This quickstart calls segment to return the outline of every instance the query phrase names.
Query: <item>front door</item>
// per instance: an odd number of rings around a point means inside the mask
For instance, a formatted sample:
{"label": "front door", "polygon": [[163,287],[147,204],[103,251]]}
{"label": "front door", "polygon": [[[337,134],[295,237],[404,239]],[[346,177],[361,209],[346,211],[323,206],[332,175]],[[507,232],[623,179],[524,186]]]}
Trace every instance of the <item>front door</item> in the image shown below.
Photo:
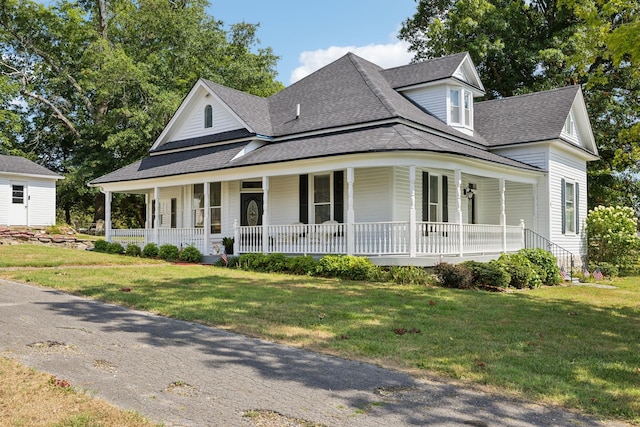
{"label": "front door", "polygon": [[11,191],[11,195],[9,212],[8,225],[12,225],[27,226],[28,224],[27,218],[28,212],[28,205],[27,182],[10,182]]}
{"label": "front door", "polygon": [[258,226],[262,225],[263,207],[263,193],[241,193],[241,226]]}

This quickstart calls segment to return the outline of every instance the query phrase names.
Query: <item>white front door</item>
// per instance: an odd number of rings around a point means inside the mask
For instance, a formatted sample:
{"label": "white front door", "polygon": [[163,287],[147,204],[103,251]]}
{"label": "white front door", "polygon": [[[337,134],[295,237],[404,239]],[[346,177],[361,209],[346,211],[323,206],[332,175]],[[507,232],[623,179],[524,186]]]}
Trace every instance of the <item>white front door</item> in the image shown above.
{"label": "white front door", "polygon": [[28,188],[26,182],[13,181],[9,184],[11,188],[9,214],[9,225],[28,226]]}

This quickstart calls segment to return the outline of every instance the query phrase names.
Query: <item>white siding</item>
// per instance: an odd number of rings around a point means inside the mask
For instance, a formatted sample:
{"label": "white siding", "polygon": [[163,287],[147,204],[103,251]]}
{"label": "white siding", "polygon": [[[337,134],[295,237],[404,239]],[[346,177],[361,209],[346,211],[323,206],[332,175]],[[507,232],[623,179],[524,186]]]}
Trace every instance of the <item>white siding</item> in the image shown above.
{"label": "white siding", "polygon": [[446,99],[447,95],[445,86],[437,86],[432,87],[408,90],[401,93],[424,109],[444,122],[446,122],[447,115],[446,106]]}
{"label": "white siding", "polygon": [[[393,169],[393,208],[391,220],[396,221],[409,221],[410,201],[410,192],[409,167],[397,167]],[[418,202],[417,198],[419,191],[418,182],[415,183],[416,201],[416,213],[418,208]],[[421,181],[421,175],[416,170],[416,182],[419,177]]]}
{"label": "white siding", "polygon": [[56,182],[51,180],[30,180],[28,183],[28,204],[29,226],[46,226],[55,225],[56,221],[55,217],[56,213]]}
{"label": "white siding", "polygon": [[[369,168],[367,169],[356,169],[354,172],[354,199],[355,221],[360,222],[390,221],[393,207],[392,190],[392,168]],[[345,206],[348,204],[345,196]]]}
{"label": "white siding", "polygon": [[0,177],[0,225],[8,225],[9,208],[11,201],[10,180]]}
{"label": "white siding", "polygon": [[545,146],[538,146],[536,147],[526,146],[524,147],[518,147],[495,150],[492,151],[495,153],[542,169],[547,171],[547,150]]}
{"label": "white siding", "polygon": [[498,179],[480,178],[477,181],[476,201],[477,205],[477,222],[480,224],[500,224],[501,199]]}
{"label": "white siding", "polygon": [[526,184],[507,181],[505,184],[505,204],[507,225],[520,225],[520,220],[523,219],[527,228],[533,229],[534,213],[534,207],[533,186],[530,184]]}
{"label": "white siding", "polygon": [[[212,97],[206,97],[202,94],[196,99],[194,99],[191,105],[183,111],[181,116],[175,124],[173,130],[166,136],[166,141],[174,141],[214,134],[242,128],[242,124],[223,106]],[[204,110],[206,105],[212,105],[213,109],[213,128],[204,128]]]}
{"label": "white siding", "polygon": [[296,174],[295,176],[284,176],[274,177],[270,179],[269,203],[270,215],[270,224],[275,225],[285,225],[299,222],[299,178]]}
{"label": "white siding", "polygon": [[[586,164],[585,162],[557,149],[550,150],[549,177],[549,211],[551,228],[550,239],[553,242],[575,254],[584,254],[583,230],[584,222],[587,212],[587,193]],[[562,234],[562,215],[561,192],[561,181],[563,178],[568,181],[579,183],[579,216],[580,224],[578,233],[570,233]]]}

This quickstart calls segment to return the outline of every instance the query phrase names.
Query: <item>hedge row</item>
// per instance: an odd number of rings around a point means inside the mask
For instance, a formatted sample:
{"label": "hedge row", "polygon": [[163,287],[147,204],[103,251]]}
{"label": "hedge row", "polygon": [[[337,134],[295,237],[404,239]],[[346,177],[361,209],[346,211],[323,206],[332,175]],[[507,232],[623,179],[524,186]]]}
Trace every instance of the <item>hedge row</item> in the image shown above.
{"label": "hedge row", "polygon": [[192,246],[188,246],[180,251],[176,245],[166,244],[159,246],[154,243],[149,243],[145,245],[143,249],[134,244],[127,245],[126,250],[120,243],[114,242],[108,242],[101,239],[94,242],[94,251],[113,254],[124,254],[128,256],[151,258],[157,258],[169,261],[180,261],[194,263],[199,263],[202,255],[198,249]]}

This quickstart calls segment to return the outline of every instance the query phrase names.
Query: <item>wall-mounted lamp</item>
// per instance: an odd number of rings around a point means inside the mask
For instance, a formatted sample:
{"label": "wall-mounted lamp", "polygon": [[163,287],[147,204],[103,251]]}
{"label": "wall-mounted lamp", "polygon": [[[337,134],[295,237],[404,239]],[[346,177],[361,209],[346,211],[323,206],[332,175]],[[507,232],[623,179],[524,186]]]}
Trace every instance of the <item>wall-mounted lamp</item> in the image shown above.
{"label": "wall-mounted lamp", "polygon": [[468,183],[466,187],[463,189],[463,193],[468,199],[472,199],[474,197],[476,188],[476,185],[472,183]]}

